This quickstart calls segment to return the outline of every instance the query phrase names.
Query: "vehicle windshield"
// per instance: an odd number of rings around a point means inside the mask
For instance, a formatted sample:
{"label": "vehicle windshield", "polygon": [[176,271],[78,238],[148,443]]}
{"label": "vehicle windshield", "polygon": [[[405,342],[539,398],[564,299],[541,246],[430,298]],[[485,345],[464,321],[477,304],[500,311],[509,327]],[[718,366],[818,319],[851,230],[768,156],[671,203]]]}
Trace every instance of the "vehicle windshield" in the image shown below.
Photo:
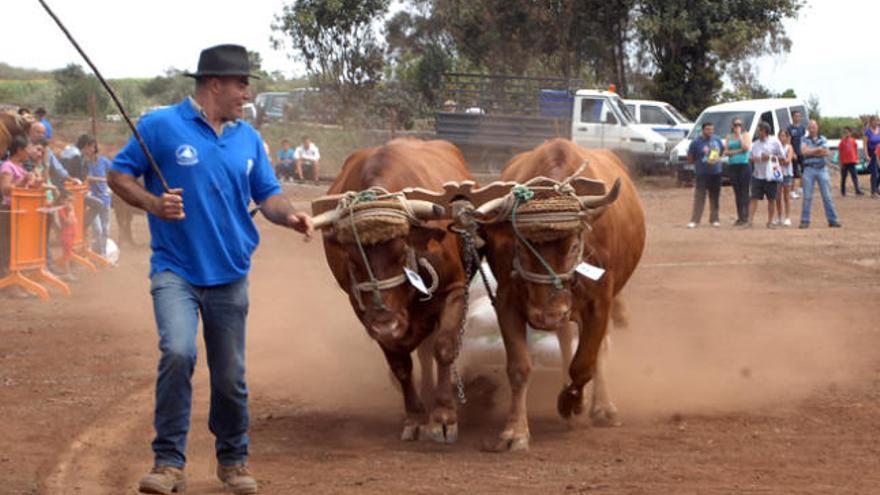
{"label": "vehicle windshield", "polygon": [[617,109],[621,115],[624,124],[630,124],[635,121],[634,117],[628,109],[626,105],[620,97],[615,95],[611,99],[614,105]]}
{"label": "vehicle windshield", "polygon": [[701,130],[704,122],[710,122],[714,124],[714,134],[722,138],[730,132],[732,123],[737,118],[741,120],[746,131],[751,130],[751,125],[755,117],[755,112],[749,111],[730,111],[728,112],[705,112],[700,115],[688,137],[689,139],[693,139],[702,132]]}
{"label": "vehicle windshield", "polygon": [[667,104],[663,106],[681,123],[685,123],[690,122],[688,118],[684,116],[674,107],[671,105]]}

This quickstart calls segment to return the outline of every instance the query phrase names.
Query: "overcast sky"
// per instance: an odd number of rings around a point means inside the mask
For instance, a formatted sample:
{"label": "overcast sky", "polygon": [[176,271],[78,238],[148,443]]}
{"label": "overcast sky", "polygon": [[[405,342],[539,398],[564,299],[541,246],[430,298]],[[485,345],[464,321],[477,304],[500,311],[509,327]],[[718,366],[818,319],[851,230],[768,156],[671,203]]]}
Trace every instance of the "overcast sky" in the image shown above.
{"label": "overcast sky", "polygon": [[[266,71],[280,70],[290,77],[303,67],[271,47],[269,27],[274,15],[281,12],[283,0],[157,0],[143,1],[121,0],[47,0],[106,78],[151,77],[161,74],[169,67],[194,71],[201,48],[225,42],[242,44],[261,53]],[[810,0],[810,4],[796,21],[788,22],[787,28],[793,43],[791,53],[778,57],[766,57],[759,62],[759,80],[774,92],[792,88],[803,98],[813,94],[819,98],[822,113],[826,115],[854,115],[880,110],[880,64],[876,56],[880,49],[875,43],[880,33],[880,0]],[[2,9],[4,46],[0,61],[16,66],[43,69],[60,68],[73,61],[85,65],[36,0],[4,0]],[[38,41],[25,41],[36,35]],[[15,45],[9,40],[23,40]]]}

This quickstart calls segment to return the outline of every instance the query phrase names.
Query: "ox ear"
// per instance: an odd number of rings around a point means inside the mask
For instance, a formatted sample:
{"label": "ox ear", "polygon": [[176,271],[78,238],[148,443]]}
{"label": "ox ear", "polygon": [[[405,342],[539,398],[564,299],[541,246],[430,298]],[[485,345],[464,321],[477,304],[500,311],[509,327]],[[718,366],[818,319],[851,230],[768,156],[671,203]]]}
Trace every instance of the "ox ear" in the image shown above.
{"label": "ox ear", "polygon": [[410,231],[409,236],[412,245],[418,250],[425,250],[430,241],[434,240],[441,243],[447,234],[447,232],[443,229],[434,227],[418,226],[413,226]]}

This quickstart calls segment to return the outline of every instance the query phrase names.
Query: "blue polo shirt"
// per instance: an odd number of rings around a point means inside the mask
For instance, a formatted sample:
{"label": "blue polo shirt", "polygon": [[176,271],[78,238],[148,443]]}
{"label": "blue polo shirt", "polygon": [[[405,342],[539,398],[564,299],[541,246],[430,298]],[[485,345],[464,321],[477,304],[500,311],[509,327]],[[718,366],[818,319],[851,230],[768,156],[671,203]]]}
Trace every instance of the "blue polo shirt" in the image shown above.
{"label": "blue polo shirt", "polygon": [[[213,286],[234,282],[248,274],[252,254],[259,242],[259,235],[247,208],[251,200],[260,203],[281,192],[259,134],[252,126],[241,120],[225,125],[219,136],[188,97],[177,105],[146,114],[138,124],[138,129],[170,186],[183,189],[185,219],[180,221],[165,221],[148,214],[151,237],[151,276],[162,271],[173,271],[195,286]],[[112,170],[138,177],[143,175],[146,189],[159,196],[164,190],[136,140],[133,136],[113,161]]]}
{"label": "blue polo shirt", "polygon": [[[687,153],[695,159],[695,175],[717,175],[722,173],[722,165],[720,158],[724,149],[723,142],[714,134],[708,139],[704,138],[700,133],[691,143]],[[713,153],[720,159],[714,163],[708,163],[709,157]]]}
{"label": "blue polo shirt", "polygon": [[[802,138],[802,144],[812,148],[827,148],[827,141],[825,137],[820,135],[814,139],[807,135]],[[827,157],[805,156],[802,160],[802,165],[817,168],[821,168],[825,167]]]}

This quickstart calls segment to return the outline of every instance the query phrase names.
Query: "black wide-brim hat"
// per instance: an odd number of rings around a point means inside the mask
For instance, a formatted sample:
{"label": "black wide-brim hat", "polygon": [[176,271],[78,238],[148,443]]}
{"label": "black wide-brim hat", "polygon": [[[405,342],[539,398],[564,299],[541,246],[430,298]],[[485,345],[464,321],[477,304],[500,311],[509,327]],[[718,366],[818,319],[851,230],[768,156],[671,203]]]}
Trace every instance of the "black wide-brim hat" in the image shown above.
{"label": "black wide-brim hat", "polygon": [[201,53],[199,58],[197,70],[195,73],[184,72],[184,76],[196,78],[210,76],[245,76],[256,79],[260,77],[252,73],[247,51],[243,46],[231,44],[223,44],[204,49]]}

